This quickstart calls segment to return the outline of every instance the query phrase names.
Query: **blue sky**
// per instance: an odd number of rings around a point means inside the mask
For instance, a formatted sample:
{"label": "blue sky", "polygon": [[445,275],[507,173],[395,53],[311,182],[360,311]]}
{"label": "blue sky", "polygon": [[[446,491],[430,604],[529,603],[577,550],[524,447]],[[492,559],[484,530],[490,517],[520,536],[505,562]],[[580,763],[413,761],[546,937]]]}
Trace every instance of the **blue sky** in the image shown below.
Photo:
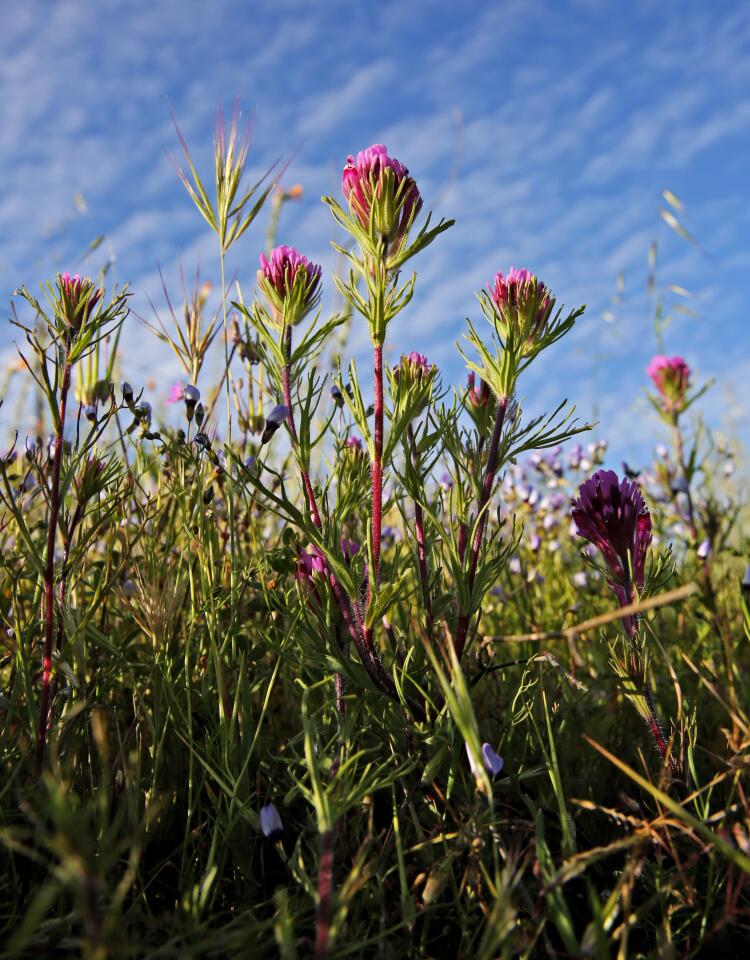
{"label": "blue sky", "polygon": [[[510,265],[530,267],[567,303],[589,307],[572,336],[552,349],[520,388],[530,410],[540,411],[567,395],[587,418],[595,410],[618,458],[639,459],[659,431],[643,400],[644,368],[656,348],[645,288],[649,242],[659,240],[659,282],[684,286],[694,296],[682,302],[698,316],[677,313],[666,334],[666,352],[683,354],[701,378],[718,377],[703,407],[710,423],[747,440],[750,352],[746,305],[750,297],[750,209],[747,172],[750,149],[750,18],[741,2],[501,2],[470,5],[425,2],[338,3],[252,2],[29,0],[6,11],[0,43],[0,301],[7,317],[12,290],[64,270],[96,269],[100,260],[80,256],[94,236],[107,235],[97,257],[115,256],[117,279],[133,284],[135,310],[148,317],[147,296],[160,300],[157,264],[176,285],[180,258],[189,274],[199,262],[205,278],[217,278],[214,242],[185,195],[166,154],[178,149],[170,117],[171,104],[201,170],[208,171],[215,106],[237,98],[253,120],[251,166],[258,172],[279,156],[293,156],[284,183],[304,185],[305,199],[287,207],[278,241],[292,243],[330,271],[335,264],[329,240],[342,238],[318,198],[338,191],[346,154],[383,141],[417,178],[427,208],[458,223],[420,258],[416,299],[391,328],[392,352],[423,350],[458,384],[464,376],[455,346],[466,316],[479,317],[474,292]],[[169,355],[130,318],[122,373],[135,383],[158,378],[157,398],[179,373]],[[681,217],[701,246],[679,239],[659,217],[662,188],[669,188],[688,205]],[[265,223],[241,241],[229,266],[251,288]],[[3,364],[11,358],[14,330],[3,323],[0,342]],[[605,318],[620,272],[624,279],[624,300]],[[366,331],[359,328],[352,343],[357,351],[366,347]]]}

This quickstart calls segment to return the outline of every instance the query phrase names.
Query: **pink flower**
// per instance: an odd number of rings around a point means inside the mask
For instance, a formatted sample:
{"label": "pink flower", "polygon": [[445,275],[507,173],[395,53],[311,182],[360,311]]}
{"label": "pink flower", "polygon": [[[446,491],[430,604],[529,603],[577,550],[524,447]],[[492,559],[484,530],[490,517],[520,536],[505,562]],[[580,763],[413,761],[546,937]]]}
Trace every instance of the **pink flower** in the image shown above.
{"label": "pink flower", "polygon": [[89,278],[81,278],[78,274],[71,277],[68,273],[58,275],[58,282],[60,293],[60,306],[64,316],[61,317],[73,331],[78,331],[102,295],[101,291]]}
{"label": "pink flower", "polygon": [[668,357],[661,355],[656,355],[651,361],[646,371],[652,380],[662,398],[662,408],[667,413],[677,413],[685,408],[685,402],[691,374],[691,370],[683,358],[678,356]]}
{"label": "pink flower", "polygon": [[490,298],[496,310],[501,332],[505,338],[513,337],[517,341],[519,346],[532,347],[542,334],[553,310],[555,300],[546,286],[531,271],[511,267],[507,275],[498,272],[492,286],[488,287]]}
{"label": "pink flower", "polygon": [[468,398],[470,406],[475,409],[486,407],[489,401],[491,393],[489,385],[486,381],[480,379],[480,386],[478,390],[475,384],[475,374],[472,370],[468,375],[467,382]]}
{"label": "pink flower", "polygon": [[325,570],[325,560],[323,555],[315,546],[311,545],[305,550],[301,551],[299,555],[296,576],[297,581],[310,582],[314,574],[323,574]]}
{"label": "pink flower", "polygon": [[168,396],[166,400],[167,403],[172,404],[180,402],[183,400],[185,395],[183,385],[178,382],[172,385]]}
{"label": "pink flower", "polygon": [[280,246],[271,251],[268,257],[260,255],[261,268],[258,272],[258,283],[271,304],[280,315],[286,311],[286,320],[290,323],[296,323],[307,313],[316,306],[320,296],[321,266],[313,263],[292,246]]}
{"label": "pink flower", "polygon": [[361,440],[354,436],[350,436],[345,442],[344,446],[355,455],[359,455],[363,453],[363,445]]}
{"label": "pink flower", "polygon": [[349,155],[342,177],[342,190],[352,212],[357,218],[363,230],[369,233],[374,228],[376,242],[385,241],[393,253],[400,248],[409,227],[421,209],[422,201],[416,183],[405,166],[396,159],[389,156],[387,149],[383,144],[375,144],[357,154],[356,159]]}

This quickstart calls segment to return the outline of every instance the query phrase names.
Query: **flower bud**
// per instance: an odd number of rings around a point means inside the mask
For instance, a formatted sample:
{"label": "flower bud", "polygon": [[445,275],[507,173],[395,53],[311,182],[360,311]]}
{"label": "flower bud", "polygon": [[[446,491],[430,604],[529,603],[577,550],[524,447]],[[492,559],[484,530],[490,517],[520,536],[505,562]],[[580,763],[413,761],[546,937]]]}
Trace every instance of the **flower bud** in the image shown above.
{"label": "flower bud", "polygon": [[71,335],[77,334],[102,295],[101,291],[89,278],[81,278],[78,274],[72,277],[66,273],[58,275],[58,284],[59,294],[57,306],[59,312],[58,319],[64,323]]}
{"label": "flower bud", "polygon": [[261,439],[261,445],[267,443],[282,424],[289,416],[290,413],[289,408],[284,405],[276,405],[269,414],[265,422],[263,433]]}
{"label": "flower bud", "polygon": [[283,835],[284,827],[278,811],[273,803],[269,803],[261,808],[260,813],[260,821],[261,829],[265,837],[274,840],[278,839]]}

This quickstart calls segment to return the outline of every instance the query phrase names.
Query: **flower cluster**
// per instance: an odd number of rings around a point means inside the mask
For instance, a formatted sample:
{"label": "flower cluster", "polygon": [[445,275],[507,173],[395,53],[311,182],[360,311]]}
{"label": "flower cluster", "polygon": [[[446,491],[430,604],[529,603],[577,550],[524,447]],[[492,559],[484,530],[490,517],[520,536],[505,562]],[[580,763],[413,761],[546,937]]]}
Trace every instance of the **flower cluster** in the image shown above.
{"label": "flower cluster", "polygon": [[637,484],[626,479],[620,480],[612,470],[600,470],[581,485],[578,498],[574,499],[572,513],[579,535],[593,544],[601,553],[607,565],[613,586],[623,589],[626,602],[630,601],[631,580],[639,590],[643,588],[647,550],[652,538],[651,518]]}
{"label": "flower cluster", "polygon": [[677,356],[669,357],[658,355],[653,358],[646,371],[652,380],[660,396],[660,406],[667,415],[674,415],[685,409],[687,391],[690,384],[691,370],[683,358]]}
{"label": "flower cluster", "polygon": [[491,300],[494,305],[498,330],[505,342],[513,341],[524,355],[531,352],[543,336],[556,301],[548,289],[530,270],[511,268],[506,276],[501,271],[496,275],[493,285],[488,288]]}
{"label": "flower cluster", "polygon": [[359,152],[355,158],[349,155],[342,177],[342,191],[361,227],[377,242],[383,242],[391,253],[396,252],[402,245],[407,232],[422,207],[422,201],[416,183],[405,166],[390,155],[383,144],[376,144]]}
{"label": "flower cluster", "polygon": [[316,306],[320,299],[321,266],[313,263],[292,246],[280,246],[271,251],[268,257],[260,255],[261,268],[258,272],[258,284],[274,311],[275,319],[285,325],[293,325],[297,323]]}
{"label": "flower cluster", "polygon": [[58,308],[60,312],[60,318],[72,334],[77,333],[83,325],[90,313],[101,298],[102,292],[90,279],[81,277],[77,274],[72,277],[65,273],[58,276],[59,296]]}

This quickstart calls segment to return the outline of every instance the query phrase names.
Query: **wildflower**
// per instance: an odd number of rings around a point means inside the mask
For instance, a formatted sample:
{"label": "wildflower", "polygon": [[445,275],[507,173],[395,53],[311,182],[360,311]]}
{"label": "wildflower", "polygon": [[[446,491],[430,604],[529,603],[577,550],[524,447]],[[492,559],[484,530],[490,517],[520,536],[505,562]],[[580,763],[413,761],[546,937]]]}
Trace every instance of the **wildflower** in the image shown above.
{"label": "wildflower", "polygon": [[152,411],[151,404],[146,401],[141,401],[135,409],[135,414],[138,420],[148,425],[151,423]]}
{"label": "wildflower", "polygon": [[363,445],[360,438],[353,436],[349,436],[344,445],[349,451],[355,455],[359,455],[363,454]]}
{"label": "wildflower", "polygon": [[478,389],[475,385],[475,374],[472,370],[468,375],[467,382],[467,394],[470,406],[473,410],[477,410],[488,405],[491,395],[491,389],[488,383],[484,379],[480,379],[480,385]]}
{"label": "wildflower", "polygon": [[313,580],[314,574],[323,574],[325,571],[325,560],[322,553],[314,545],[309,545],[307,549],[300,552],[298,557],[297,568],[295,574],[295,578],[298,582],[307,586],[311,591],[314,597],[320,602],[320,597],[314,584]]}
{"label": "wildflower", "polygon": [[97,410],[95,404],[87,404],[84,409],[84,414],[88,420],[92,423],[96,423],[97,419]]}
{"label": "wildflower", "polygon": [[181,383],[177,382],[172,385],[166,400],[167,403],[172,404],[177,403],[183,400],[185,395],[184,393],[184,389]]}
{"label": "wildflower", "polygon": [[287,419],[290,413],[289,408],[281,404],[274,407],[267,417],[261,439],[261,445],[267,443],[285,420]]}
{"label": "wildflower", "polygon": [[278,839],[282,836],[284,828],[279,812],[272,802],[263,806],[260,811],[260,823],[261,829],[265,837],[274,840]]}
{"label": "wildflower", "polygon": [[132,405],[134,398],[134,394],[132,386],[127,382],[123,382],[122,387],[123,401],[128,405]]}
{"label": "wildflower", "polygon": [[194,413],[195,422],[199,429],[200,429],[204,421],[205,415],[205,409],[202,403],[198,402],[195,408]]}
{"label": "wildflower", "polygon": [[271,251],[268,257],[260,255],[261,268],[258,272],[258,284],[278,317],[282,319],[284,324],[294,325],[316,306],[320,298],[321,267],[313,263],[291,246],[280,246]]}
{"label": "wildflower", "polygon": [[577,571],[573,574],[572,581],[575,586],[580,589],[586,589],[588,585],[588,576],[586,571]]}
{"label": "wildflower", "polygon": [[613,471],[603,470],[596,473],[580,487],[579,498],[573,501],[573,515],[579,535],[590,541],[602,554],[615,581],[622,584],[627,579],[632,564],[633,579],[638,588],[643,586],[646,551],[651,540],[651,518],[639,489],[636,484],[626,479],[620,481]]}
{"label": "wildflower", "polygon": [[344,397],[339,387],[334,384],[330,389],[330,395],[336,405],[339,409],[343,408],[344,404]]}
{"label": "wildflower", "polygon": [[501,602],[506,599],[506,594],[501,585],[497,585],[492,587],[490,591],[490,595],[494,596]]}
{"label": "wildflower", "polygon": [[509,560],[508,567],[510,573],[517,575],[522,572],[521,562],[518,557],[514,557]]}
{"label": "wildflower", "polygon": [[575,444],[569,453],[568,464],[569,468],[576,471],[580,465],[583,452],[583,447],[579,444]]}
{"label": "wildflower", "polygon": [[453,487],[454,482],[450,474],[445,472],[441,475],[440,482],[441,487],[447,492]]}
{"label": "wildflower", "polygon": [[193,418],[197,404],[200,399],[200,392],[197,387],[189,383],[184,389],[183,394],[183,398],[185,402],[187,419],[189,423]]}
{"label": "wildflower", "polygon": [[[483,763],[487,773],[493,777],[500,773],[504,765],[504,760],[492,747],[489,743],[484,742],[481,749]],[[472,772],[476,776],[478,771],[471,751],[467,742],[466,750]]]}
{"label": "wildflower", "polygon": [[538,534],[534,533],[531,537],[529,542],[529,546],[532,552],[537,552],[540,548],[541,544],[541,540]]}
{"label": "wildflower", "polygon": [[66,273],[58,276],[60,318],[66,325],[72,334],[77,333],[83,325],[91,311],[102,296],[101,290],[88,278],[82,278],[78,275],[71,276]]}
{"label": "wildflower", "polygon": [[381,144],[375,144],[357,154],[356,159],[349,155],[342,177],[342,191],[349,204],[350,209],[362,228],[376,245],[383,243],[393,254],[400,249],[411,225],[422,207],[422,201],[416,183],[405,166],[396,159],[388,155],[387,148]]}
{"label": "wildflower", "polygon": [[683,358],[658,355],[653,358],[646,371],[652,380],[661,397],[661,406],[665,413],[673,415],[685,409],[686,401],[686,395],[689,385],[691,370]]}
{"label": "wildflower", "polygon": [[529,270],[511,268],[506,276],[499,271],[492,286],[488,288],[491,300],[494,305],[498,331],[505,340],[512,340],[525,355],[531,352],[542,338],[544,334],[556,300],[545,285],[536,278]]}
{"label": "wildflower", "polygon": [[704,539],[699,545],[696,551],[696,553],[699,559],[703,560],[707,559],[711,552],[711,545],[710,540]]}

